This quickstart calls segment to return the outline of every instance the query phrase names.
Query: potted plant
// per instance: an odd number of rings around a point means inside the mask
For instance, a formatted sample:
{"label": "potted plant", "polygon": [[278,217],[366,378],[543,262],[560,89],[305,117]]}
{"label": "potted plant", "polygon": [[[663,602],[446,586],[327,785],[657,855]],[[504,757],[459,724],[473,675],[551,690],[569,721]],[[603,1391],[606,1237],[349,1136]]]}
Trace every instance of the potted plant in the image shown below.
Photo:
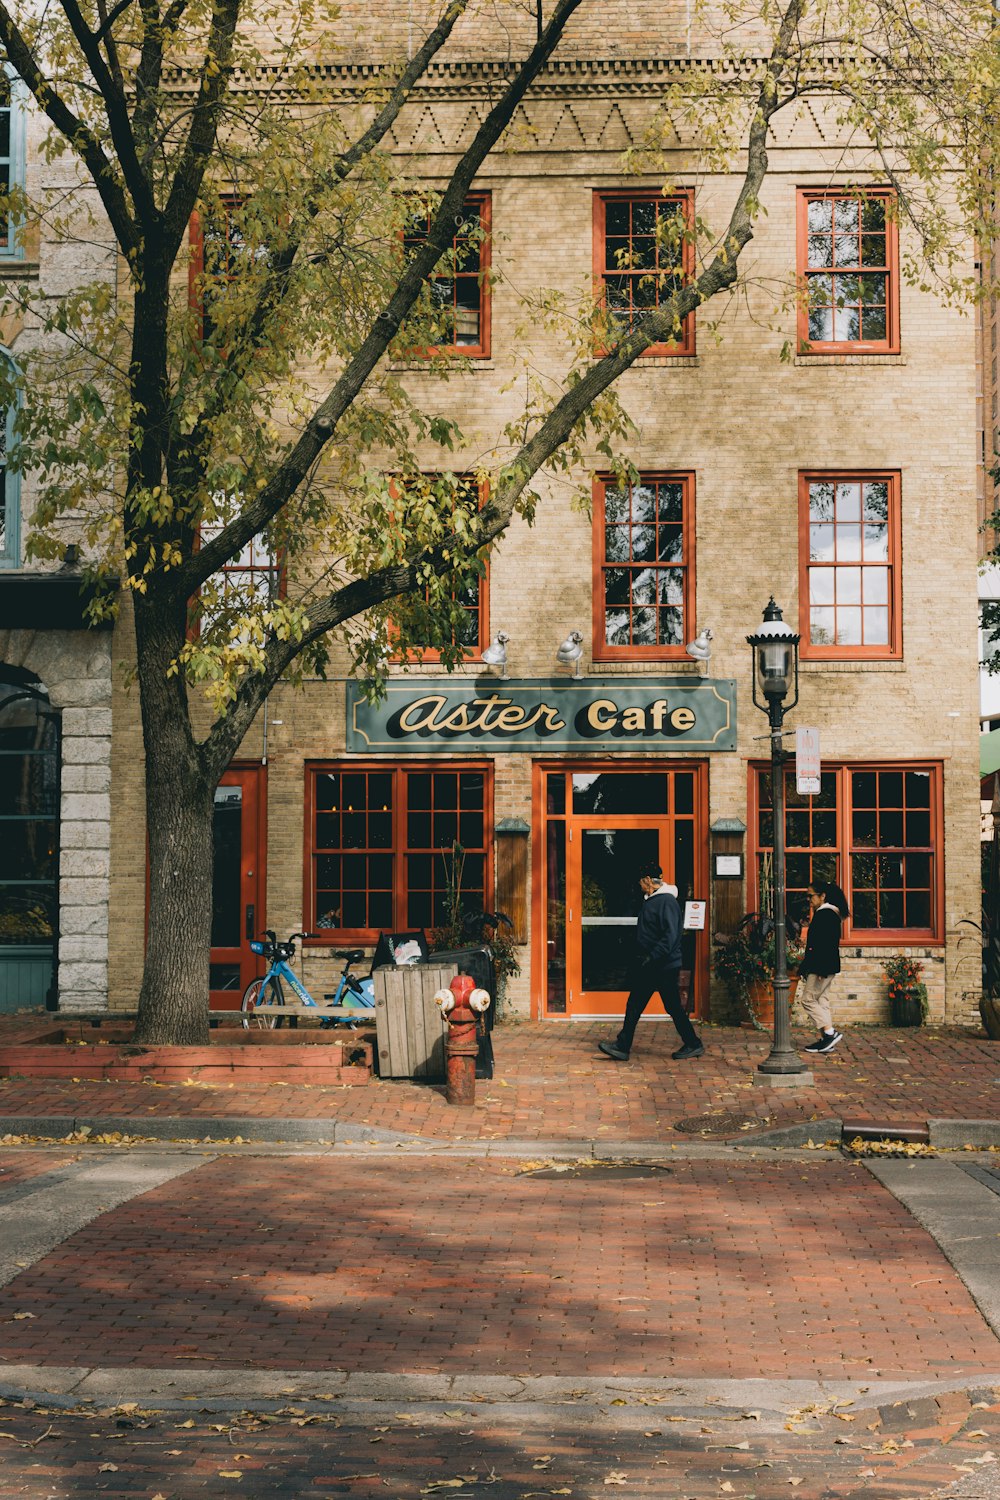
{"label": "potted plant", "polygon": [[[730,936],[716,935],[714,966],[716,974],[725,982],[733,998],[748,1015],[748,1023],[758,1029],[769,1029],[773,1024],[773,985],[775,961],[775,929],[771,919],[758,913],[748,913],[742,920],[736,932]],[[799,925],[789,919],[786,937],[786,964],[789,975],[789,1002],[791,1006],[798,980],[797,970],[804,951],[798,941]]]}
{"label": "potted plant", "polygon": [[889,1000],[892,1024],[899,1027],[919,1026],[927,1020],[928,1000],[926,985],[922,980],[923,964],[907,955],[896,954],[882,960],[881,966],[887,975]]}

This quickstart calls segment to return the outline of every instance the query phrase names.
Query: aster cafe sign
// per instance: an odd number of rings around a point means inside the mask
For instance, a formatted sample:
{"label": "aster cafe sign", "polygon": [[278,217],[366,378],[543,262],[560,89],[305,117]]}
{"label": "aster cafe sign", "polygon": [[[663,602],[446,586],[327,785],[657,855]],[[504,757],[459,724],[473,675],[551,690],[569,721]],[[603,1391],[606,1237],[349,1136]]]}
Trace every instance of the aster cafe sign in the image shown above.
{"label": "aster cafe sign", "polygon": [[736,681],[682,677],[619,677],[585,680],[415,677],[389,679],[385,699],[369,705],[360,686],[347,684],[347,750],[364,753],[423,754],[436,751],[469,754],[637,748],[680,753],[735,750],[736,740]]}

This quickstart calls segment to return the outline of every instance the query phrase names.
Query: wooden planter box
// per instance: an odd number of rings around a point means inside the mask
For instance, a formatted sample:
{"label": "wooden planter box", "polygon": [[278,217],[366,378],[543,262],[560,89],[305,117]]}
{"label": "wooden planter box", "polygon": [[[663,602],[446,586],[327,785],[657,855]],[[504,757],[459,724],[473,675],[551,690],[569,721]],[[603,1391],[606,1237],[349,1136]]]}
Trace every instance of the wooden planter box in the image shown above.
{"label": "wooden planter box", "polygon": [[377,1068],[380,1076],[386,1078],[416,1078],[440,1082],[445,1076],[445,1043],[448,1026],[433,997],[439,989],[448,988],[457,971],[454,964],[423,964],[407,966],[387,966],[373,971],[377,1048]]}

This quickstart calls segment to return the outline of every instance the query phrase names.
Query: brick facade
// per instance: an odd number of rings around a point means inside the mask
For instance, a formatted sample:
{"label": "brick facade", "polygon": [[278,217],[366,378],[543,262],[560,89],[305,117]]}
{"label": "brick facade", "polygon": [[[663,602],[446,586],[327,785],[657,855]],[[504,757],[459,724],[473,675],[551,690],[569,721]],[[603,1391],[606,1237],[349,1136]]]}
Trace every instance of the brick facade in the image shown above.
{"label": "brick facade", "polygon": [[[795,335],[795,306],[780,304],[796,266],[796,191],[845,178],[852,160],[829,111],[817,104],[777,124],[759,231],[745,253],[746,298],[702,310],[695,357],[642,359],[619,381],[619,394],[637,429],[629,454],[639,469],[693,473],[696,493],[696,608],[686,636],[709,625],[714,635],[710,674],[738,684],[738,748],[709,756],[709,820],[747,817],[747,766],[761,757],[765,720],[750,704],[750,651],[744,641],[772,592],[793,624],[798,618],[799,560],[798,483],[803,470],[892,470],[900,475],[902,527],[902,660],[802,663],[800,704],[790,722],[819,728],[824,762],[931,761],[943,766],[943,941],[914,948],[924,960],[933,1019],[970,1022],[978,990],[978,960],[958,924],[979,914],[976,626],[976,320],[905,282],[900,286],[900,354],[781,357]],[[612,25],[606,6],[577,18],[563,50],[532,91],[510,132],[509,148],[489,159],[475,186],[492,193],[493,248],[492,353],[442,386],[418,367],[402,372],[416,395],[458,417],[467,443],[454,468],[473,467],[519,410],[526,364],[557,381],[570,360],[566,343],[532,319],[518,298],[551,287],[571,299],[591,287],[594,190],[658,184],[623,173],[622,151],[639,141],[658,103],[664,79],[698,52],[683,7],[621,2]],[[542,501],[534,528],[516,520],[491,561],[489,630],[507,630],[512,677],[549,677],[556,645],[575,627],[585,636],[584,673],[595,684],[650,672],[698,678],[695,662],[592,664],[592,523],[573,497],[590,485],[583,468],[568,481],[539,480]],[[285,933],[310,924],[303,906],[304,767],[344,755],[345,658],[334,656],[329,681],[276,689],[240,753],[267,769],[267,925]],[[141,971],[145,879],[140,742],[136,701],[115,678],[111,763],[109,998],[112,1007],[133,1007]],[[444,179],[486,103],[497,40],[481,17],[461,28],[392,133],[400,158],[433,183]],[[340,26],[360,58],[396,58],[414,46],[420,9],[346,3]],[[883,946],[846,950],[836,1014],[850,1023],[884,1020]],[[497,753],[493,817],[532,819],[532,758]],[[736,177],[695,174],[684,142],[677,141],[676,185],[694,188],[698,213],[721,224],[738,189]],[[518,1010],[539,1012],[538,933],[530,933],[511,995]],[[346,108],[361,77],[341,52],[323,60],[332,94]],[[330,982],[336,966],[325,949],[308,950],[305,981],[315,993]],[[108,790],[79,775],[67,797],[81,819]],[[512,31],[501,25],[504,49],[530,39],[534,20],[519,11]],[[713,987],[712,1014],[728,1016],[725,994]],[[120,662],[128,655],[124,621],[114,637]],[[84,935],[67,929],[65,941],[75,955]],[[414,683],[440,669],[415,667]]]}

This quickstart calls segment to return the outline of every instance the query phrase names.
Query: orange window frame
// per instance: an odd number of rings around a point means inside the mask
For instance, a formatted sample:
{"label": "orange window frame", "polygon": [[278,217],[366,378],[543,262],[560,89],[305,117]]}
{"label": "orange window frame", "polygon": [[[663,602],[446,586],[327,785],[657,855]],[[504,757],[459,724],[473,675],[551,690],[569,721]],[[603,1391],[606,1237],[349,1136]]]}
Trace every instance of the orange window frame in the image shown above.
{"label": "orange window frame", "polygon": [[[942,946],[945,942],[943,765],[939,761],[915,761],[823,762],[822,773],[836,775],[836,832],[834,846],[790,845],[787,851],[834,855],[837,867],[836,879],[847,895],[852,914],[844,923],[842,942],[845,946],[882,947],[914,945]],[[925,927],[860,927],[856,920],[852,855],[904,857],[908,854],[929,857],[929,886],[907,885],[887,888],[904,892],[929,889],[930,924]],[[853,813],[858,812],[898,812],[877,803],[874,810],[853,802],[852,777],[859,773],[897,773],[905,776],[909,771],[929,775],[929,844],[863,844],[853,839]],[[747,910],[757,910],[759,899],[758,855],[770,846],[761,843],[759,836],[761,804],[759,793],[761,776],[770,777],[770,768],[767,762],[751,761],[748,767],[748,843]],[[803,809],[812,812],[812,798],[803,800]],[[863,886],[862,891],[877,891],[881,887]],[[786,806],[786,835],[788,814],[797,809]],[[924,809],[914,806],[912,810],[922,813]]]}
{"label": "orange window frame", "polygon": [[[477,621],[477,640],[468,647],[469,654],[478,654],[483,650],[489,639],[489,593],[490,565],[487,559],[484,572],[479,579]],[[405,661],[420,660],[433,663],[441,661],[441,652],[439,648],[429,647],[414,647],[410,652],[393,652],[392,661]],[[483,480],[479,485],[479,509],[485,504],[488,496],[488,484]],[[458,479],[467,478],[471,481],[473,476],[457,475]],[[390,640],[394,634],[390,627]],[[474,612],[470,608],[469,615]]]}
{"label": "orange window frame", "polygon": [[[318,860],[326,853],[366,858],[373,853],[391,857],[391,885],[373,888],[367,881],[363,888],[367,894],[374,889],[391,892],[391,920],[382,927],[356,925],[325,928],[311,934],[307,946],[320,947],[348,943],[375,944],[381,931],[411,931],[406,908],[410,891],[408,855],[439,857],[450,853],[450,845],[409,844],[410,814],[429,812],[432,819],[436,811],[452,811],[435,806],[433,782],[431,809],[411,808],[409,778],[418,775],[481,775],[483,782],[482,805],[482,845],[476,846],[461,837],[461,788],[457,789],[455,809],[459,840],[468,854],[481,855],[483,862],[483,908],[491,909],[493,898],[494,765],[489,760],[458,760],[396,761],[349,760],[309,761],[305,763],[305,809],[303,910],[304,924],[313,929],[316,910]],[[334,845],[320,846],[315,839],[317,815],[325,810],[318,806],[317,785],[323,773],[388,777],[391,783],[391,805],[374,811],[389,818],[390,843],[349,848]],[[431,899],[442,883],[432,871]]]}
{"label": "orange window frame", "polygon": [[[812,470],[799,472],[799,629],[801,640],[800,654],[803,660],[901,660],[903,653],[902,613],[902,565],[901,476],[899,471],[844,471]],[[834,560],[828,563],[812,557],[811,485],[823,483],[835,486],[886,483],[888,494],[887,537],[887,559],[863,556],[868,544],[864,515],[864,489],[861,496],[861,513],[857,523],[852,520],[838,523],[836,507],[831,521],[821,523],[833,533]],[[812,571],[834,574],[834,603],[817,602],[816,608],[833,607],[835,625],[837,609],[858,608],[864,636],[864,625],[865,573],[888,572],[886,600],[874,600],[875,607],[887,606],[888,614],[888,642],[845,644],[812,642]],[[844,570],[860,570],[859,599],[838,603],[837,574]],[[860,530],[858,557],[839,558],[840,532],[848,532],[856,524]]]}
{"label": "orange window frame", "polygon": [[[822,188],[800,188],[797,193],[796,232],[797,278],[801,293],[797,319],[798,349],[804,354],[853,353],[900,353],[898,223],[891,210],[897,198],[893,189],[876,188],[862,192],[841,191]],[[886,275],[885,336],[871,339],[809,339],[809,283],[821,275],[855,276],[866,273]],[[863,212],[864,203],[879,199],[885,206],[884,229],[885,253],[883,262],[864,264],[864,249],[859,238],[858,255],[855,261],[836,266],[810,265],[809,208],[811,203],[826,201],[833,203],[848,201],[857,202]],[[834,258],[833,238],[850,239],[849,232],[839,233],[831,226],[831,262]],[[863,301],[861,307],[861,331],[864,332]],[[859,219],[859,236],[864,237]]]}
{"label": "orange window frame", "polygon": [[[205,219],[200,210],[193,210],[189,222],[188,304],[197,317],[196,336],[200,342],[206,337],[206,294],[207,282],[205,266]],[[246,201],[245,195],[237,194],[223,195],[220,200],[225,216],[224,224],[227,230],[226,239],[229,244],[228,226],[231,214],[241,208]],[[239,272],[230,272],[218,279],[228,282],[234,279]]]}
{"label": "orange window frame", "polygon": [[[448,353],[482,360],[491,358],[491,293],[490,278],[492,242],[492,193],[488,189],[467,193],[463,208],[463,214],[472,205],[477,210],[482,233],[479,245],[479,266],[477,274],[479,293],[479,338],[476,344],[445,344],[411,348],[406,351],[407,357],[426,358]],[[427,281],[471,279],[471,273],[458,273],[454,277],[440,272],[433,272]],[[455,251],[457,236],[453,236],[450,248]],[[404,239],[417,237],[403,235]]]}
{"label": "orange window frame", "polygon": [[[620,562],[608,559],[606,553],[607,520],[606,497],[609,489],[621,488],[613,475],[600,475],[593,481],[593,661],[611,661],[686,660],[685,643],[694,632],[696,590],[695,561],[695,476],[692,471],[651,471],[640,474],[639,484],[679,484],[682,489],[681,533],[682,549],[680,561],[653,561],[653,569],[682,570],[682,619],[681,640],[676,644],[637,644],[615,645],[607,642],[607,599],[605,572],[623,566]],[[642,565],[631,561],[631,535],[629,556],[624,565],[629,571],[638,571]],[[670,604],[633,606],[629,603],[629,616],[638,608],[671,608]],[[631,533],[635,523],[619,523]],[[653,525],[675,525],[657,521]]]}
{"label": "orange window frame", "polygon": [[[681,253],[681,275],[685,282],[693,281],[695,273],[695,249],[692,236],[694,221],[694,190],[684,189],[665,196],[655,190],[598,189],[593,192],[593,275],[596,295],[602,308],[607,309],[607,280],[609,276],[624,275],[637,279],[641,273],[640,268],[620,270],[608,266],[607,229],[608,208],[612,205],[630,204],[680,205],[687,230]],[[647,347],[643,357],[658,356],[693,356],[697,353],[695,315],[692,311],[683,321],[681,339],[656,343]],[[613,238],[625,238],[630,246],[636,236],[630,213],[628,234]],[[659,307],[663,290],[657,286],[654,306]]]}
{"label": "orange window frame", "polygon": [[[284,550],[272,555],[266,564],[253,561],[254,547],[258,540],[259,533],[247,545],[239,555],[242,559],[250,548],[251,562],[231,561],[224,564],[211,576],[226,578],[230,575],[274,575],[277,580],[276,598],[285,599],[287,595],[287,575]],[[201,625],[201,614],[192,600],[189,604],[189,622],[187,630],[187,640],[194,641],[200,637]],[[201,528],[199,527],[196,547],[201,546]]]}

